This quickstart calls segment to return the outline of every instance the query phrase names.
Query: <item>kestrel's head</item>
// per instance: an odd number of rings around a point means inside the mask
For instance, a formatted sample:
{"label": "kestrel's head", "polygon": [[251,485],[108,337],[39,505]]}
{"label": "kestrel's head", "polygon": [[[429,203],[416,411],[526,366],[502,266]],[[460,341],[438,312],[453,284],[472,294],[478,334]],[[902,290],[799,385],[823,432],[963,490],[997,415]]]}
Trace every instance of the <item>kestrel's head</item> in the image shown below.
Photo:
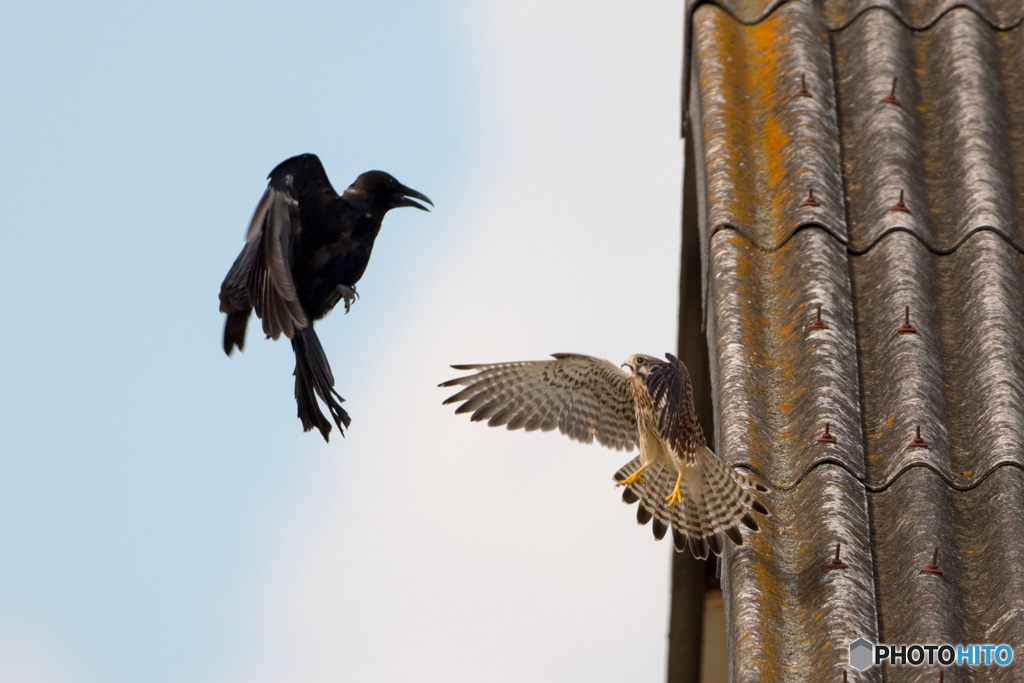
{"label": "kestrel's head", "polygon": [[623,363],[621,367],[628,367],[633,374],[637,374],[645,378],[649,372],[649,367],[651,363],[664,362],[655,357],[644,354],[634,354]]}

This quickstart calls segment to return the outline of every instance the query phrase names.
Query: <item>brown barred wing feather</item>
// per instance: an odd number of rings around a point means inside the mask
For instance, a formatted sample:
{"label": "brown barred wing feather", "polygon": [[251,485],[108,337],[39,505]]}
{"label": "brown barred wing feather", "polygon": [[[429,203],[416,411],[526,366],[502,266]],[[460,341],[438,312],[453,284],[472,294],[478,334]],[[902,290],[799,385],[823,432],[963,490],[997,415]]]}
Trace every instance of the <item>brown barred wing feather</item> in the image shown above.
{"label": "brown barred wing feather", "polygon": [[476,372],[442,383],[442,387],[460,386],[464,388],[446,400],[444,404],[461,403],[455,413],[470,413],[473,421],[487,421],[489,426],[505,426],[510,429],[551,431],[556,428],[570,438],[587,444],[597,440],[601,445],[618,450],[629,450],[637,443],[638,437],[633,405],[628,383],[628,375],[609,361],[581,354],[553,353],[554,360],[471,365],[453,365],[453,369]]}

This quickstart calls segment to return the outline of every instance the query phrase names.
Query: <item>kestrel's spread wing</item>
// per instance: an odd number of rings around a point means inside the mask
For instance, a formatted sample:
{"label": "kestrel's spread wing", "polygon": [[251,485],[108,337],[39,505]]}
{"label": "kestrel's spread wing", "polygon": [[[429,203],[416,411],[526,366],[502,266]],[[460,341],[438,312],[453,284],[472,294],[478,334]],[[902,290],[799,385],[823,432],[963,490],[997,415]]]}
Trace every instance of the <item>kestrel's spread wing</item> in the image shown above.
{"label": "kestrel's spread wing", "polygon": [[451,366],[458,370],[476,370],[475,374],[444,382],[441,387],[466,386],[461,391],[447,399],[444,404],[461,403],[456,413],[472,412],[471,419],[475,421],[487,420],[490,426],[507,425],[507,429],[517,429],[550,431],[556,428],[574,440],[591,444],[595,438],[601,445],[618,450],[630,450],[637,442],[637,429],[633,403],[628,385],[628,375],[609,361],[581,354],[553,353],[554,360]]}

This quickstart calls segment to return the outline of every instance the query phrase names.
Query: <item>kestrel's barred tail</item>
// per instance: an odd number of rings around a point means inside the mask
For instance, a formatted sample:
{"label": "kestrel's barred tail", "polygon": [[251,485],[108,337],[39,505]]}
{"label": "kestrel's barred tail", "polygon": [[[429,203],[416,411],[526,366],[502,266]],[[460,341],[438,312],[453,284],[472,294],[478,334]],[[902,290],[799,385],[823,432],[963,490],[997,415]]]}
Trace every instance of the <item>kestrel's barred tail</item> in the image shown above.
{"label": "kestrel's barred tail", "polygon": [[[688,546],[696,558],[707,558],[710,551],[721,556],[724,534],[739,546],[743,543],[740,523],[755,532],[759,527],[750,512],[768,513],[751,489],[763,489],[723,462],[706,446],[697,451],[697,464],[688,472],[684,471],[680,489],[683,493],[683,502],[669,505],[666,499],[676,480],[676,476],[663,460],[653,463],[641,473],[641,479],[627,485],[622,498],[627,503],[639,502],[637,518],[640,525],[652,520],[655,538],[662,538],[670,525],[676,550],[683,551]],[[623,481],[640,468],[640,458],[634,458],[613,476],[617,482]]]}
{"label": "kestrel's barred tail", "polygon": [[[671,526],[671,519],[666,498],[677,477],[670,473],[665,462],[659,460],[651,464],[642,471],[640,479],[626,486],[622,496],[623,501],[629,504],[639,502],[637,510],[637,524],[645,525],[653,520],[652,529],[655,539],[662,540]],[[639,471],[641,464],[641,456],[632,459],[615,473],[614,478],[616,482],[620,482]],[[685,540],[682,546],[676,544],[677,549],[681,550],[685,548]]]}

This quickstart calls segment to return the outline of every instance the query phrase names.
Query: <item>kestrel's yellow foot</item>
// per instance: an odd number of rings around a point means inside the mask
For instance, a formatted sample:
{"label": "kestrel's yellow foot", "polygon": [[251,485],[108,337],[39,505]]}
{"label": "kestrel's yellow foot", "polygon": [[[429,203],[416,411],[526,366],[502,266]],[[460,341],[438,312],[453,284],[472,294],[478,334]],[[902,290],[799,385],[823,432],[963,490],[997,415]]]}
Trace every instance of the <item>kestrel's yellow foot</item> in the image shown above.
{"label": "kestrel's yellow foot", "polygon": [[681,479],[683,474],[679,473],[676,483],[670,495],[666,497],[666,502],[670,505],[677,503],[681,503],[683,499],[680,488]]}
{"label": "kestrel's yellow foot", "polygon": [[639,482],[640,483],[644,483],[644,479],[640,476],[646,467],[647,465],[643,464],[636,472],[624,479],[616,483],[616,486],[623,486]]}

